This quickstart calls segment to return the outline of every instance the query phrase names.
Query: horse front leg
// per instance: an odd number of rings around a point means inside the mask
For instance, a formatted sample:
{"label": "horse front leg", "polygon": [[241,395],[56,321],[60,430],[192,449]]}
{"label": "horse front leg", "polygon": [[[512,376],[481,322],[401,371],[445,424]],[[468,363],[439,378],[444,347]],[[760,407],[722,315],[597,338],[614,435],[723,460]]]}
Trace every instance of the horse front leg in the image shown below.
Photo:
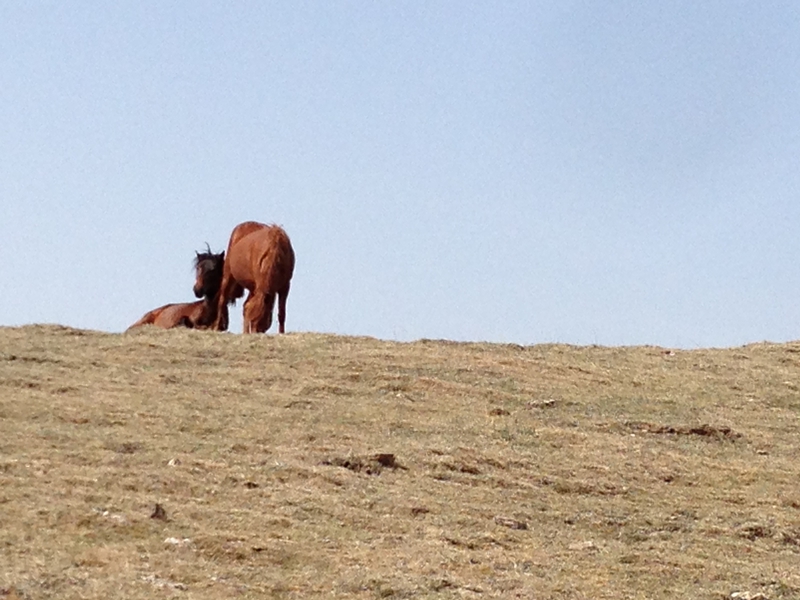
{"label": "horse front leg", "polygon": [[217,317],[213,324],[212,329],[219,331],[225,331],[228,329],[229,321],[229,316],[227,303],[221,302],[217,308]]}
{"label": "horse front leg", "polygon": [[223,275],[217,302],[217,314],[213,324],[212,329],[219,331],[227,331],[229,324],[228,302],[235,290],[237,283],[232,277],[226,263],[223,268]]}

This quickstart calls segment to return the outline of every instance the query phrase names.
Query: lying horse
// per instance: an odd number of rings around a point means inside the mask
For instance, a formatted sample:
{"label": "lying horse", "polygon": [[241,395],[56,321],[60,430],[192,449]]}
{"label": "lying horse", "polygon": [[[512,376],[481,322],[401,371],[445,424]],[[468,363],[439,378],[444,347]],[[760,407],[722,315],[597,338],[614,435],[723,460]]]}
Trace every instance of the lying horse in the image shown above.
{"label": "lying horse", "polygon": [[193,289],[196,296],[204,299],[191,303],[180,303],[168,304],[148,312],[139,320],[127,329],[130,329],[148,324],[167,329],[181,327],[206,329],[212,326],[217,316],[218,296],[222,278],[225,253],[213,254],[209,248],[206,253],[196,253],[195,264],[196,279]]}
{"label": "lying horse", "polygon": [[214,327],[218,330],[226,330],[228,326],[228,304],[242,296],[245,288],[249,291],[243,310],[243,333],[264,333],[271,327],[276,294],[278,298],[278,310],[279,332],[285,334],[286,304],[295,263],[295,256],[288,235],[281,227],[249,221],[234,227],[227,249],[218,303],[216,320]]}

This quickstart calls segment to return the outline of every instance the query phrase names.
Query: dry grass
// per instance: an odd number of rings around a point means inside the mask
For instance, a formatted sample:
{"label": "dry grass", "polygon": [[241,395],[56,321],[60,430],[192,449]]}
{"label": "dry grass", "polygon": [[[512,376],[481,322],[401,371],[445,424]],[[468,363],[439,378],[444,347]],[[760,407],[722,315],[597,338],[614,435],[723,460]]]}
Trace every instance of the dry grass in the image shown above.
{"label": "dry grass", "polygon": [[[800,344],[758,344],[741,348],[669,353],[654,347],[616,348],[547,345],[528,347],[423,341],[407,344],[326,335],[246,336],[193,331],[142,330],[119,336],[54,326],[0,328],[0,598],[314,598],[728,598],[736,591],[773,599],[800,598]],[[166,511],[162,518],[151,518],[157,503]]]}

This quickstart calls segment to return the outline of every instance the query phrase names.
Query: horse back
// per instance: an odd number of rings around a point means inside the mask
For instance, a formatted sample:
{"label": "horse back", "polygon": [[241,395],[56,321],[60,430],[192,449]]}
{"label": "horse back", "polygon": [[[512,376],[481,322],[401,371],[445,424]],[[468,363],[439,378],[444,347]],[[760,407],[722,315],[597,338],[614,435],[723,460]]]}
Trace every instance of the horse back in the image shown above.
{"label": "horse back", "polygon": [[128,330],[141,326],[151,324],[161,328],[168,329],[182,326],[185,327],[193,328],[198,317],[198,312],[202,310],[203,301],[199,301],[192,303],[178,303],[168,304],[150,311],[139,320],[128,328]]}
{"label": "horse back", "polygon": [[257,281],[266,283],[270,291],[276,292],[286,289],[293,274],[295,258],[289,237],[283,229],[276,225],[257,227],[242,237],[231,247],[227,256],[231,266],[231,272],[234,278],[247,288],[252,289]]}
{"label": "horse back", "polygon": [[129,327],[128,330],[138,327],[150,324],[156,324],[156,323],[165,311],[176,305],[172,304],[168,304],[152,310],[148,312],[136,322]]}
{"label": "horse back", "polygon": [[265,224],[253,221],[247,221],[236,226],[233,230],[230,237],[227,252],[229,253],[234,245],[238,243],[240,240],[256,230],[268,228],[269,226]]}
{"label": "horse back", "polygon": [[148,312],[142,317],[133,324],[127,328],[127,331],[142,326],[149,324],[153,324],[159,312],[163,310],[164,307],[160,307],[160,308],[152,310]]}

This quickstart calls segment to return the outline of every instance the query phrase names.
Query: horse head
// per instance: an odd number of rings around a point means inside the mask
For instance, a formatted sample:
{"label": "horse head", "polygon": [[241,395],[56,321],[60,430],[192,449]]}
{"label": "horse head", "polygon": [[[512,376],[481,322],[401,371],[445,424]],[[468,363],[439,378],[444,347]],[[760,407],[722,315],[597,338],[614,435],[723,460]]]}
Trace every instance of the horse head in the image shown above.
{"label": "horse head", "polygon": [[196,275],[196,280],[193,289],[194,293],[197,298],[205,298],[210,299],[215,297],[219,292],[222,280],[225,252],[214,254],[211,250],[207,243],[207,251],[202,253],[196,252],[196,257],[194,263]]}

